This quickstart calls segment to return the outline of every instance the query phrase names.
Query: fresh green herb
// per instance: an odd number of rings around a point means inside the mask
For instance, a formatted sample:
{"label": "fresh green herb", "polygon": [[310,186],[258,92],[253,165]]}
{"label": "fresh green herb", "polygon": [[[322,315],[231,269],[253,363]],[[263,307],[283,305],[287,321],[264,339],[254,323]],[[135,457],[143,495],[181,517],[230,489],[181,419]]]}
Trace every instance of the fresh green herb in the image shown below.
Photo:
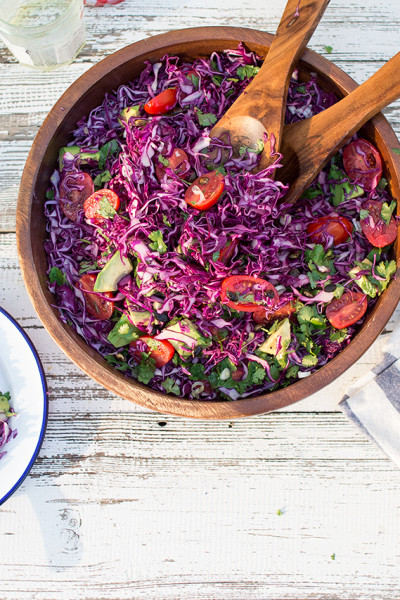
{"label": "fresh green herb", "polygon": [[150,249],[151,249],[160,253],[161,254],[165,253],[167,251],[167,247],[163,240],[163,234],[161,230],[157,230],[159,231],[154,231],[150,233],[148,237],[153,243],[149,244]]}
{"label": "fresh green herb", "polygon": [[172,393],[178,396],[180,395],[180,389],[179,387],[173,379],[169,377],[163,383],[162,381],[162,386],[166,391],[168,393]]}
{"label": "fresh green herb", "polygon": [[142,353],[142,358],[140,363],[137,368],[138,380],[146,385],[147,385],[154,376],[156,368],[155,360],[145,353]]}
{"label": "fresh green herb", "polygon": [[54,199],[54,190],[52,189],[48,189],[45,196],[46,196],[47,199],[52,200]]}
{"label": "fresh green herb", "polygon": [[127,345],[136,340],[140,337],[141,332],[130,322],[128,317],[124,313],[109,334],[107,339],[114,347],[119,348]]}
{"label": "fresh green herb", "polygon": [[0,392],[0,413],[5,413],[6,417],[10,417],[15,416],[16,413],[10,410],[10,406],[11,398],[10,392],[3,392],[5,393]]}
{"label": "fresh green herb", "polygon": [[297,378],[299,369],[299,366],[295,365],[291,365],[287,370],[284,377],[291,380]]}
{"label": "fresh green herb", "polygon": [[210,67],[212,71],[216,71],[219,72],[219,70],[217,62],[214,60],[210,60]]}
{"label": "fresh green herb", "polygon": [[60,286],[66,283],[66,277],[63,271],[56,267],[52,267],[50,270],[49,275],[49,279],[50,283],[56,283]]}
{"label": "fresh green herb", "polygon": [[306,93],[306,89],[304,85],[300,85],[296,87],[296,92],[303,94]]}
{"label": "fresh green herb", "polygon": [[171,227],[172,227],[172,224],[170,223],[164,213],[163,216],[163,222],[166,226]]}
{"label": "fresh green herb", "polygon": [[341,343],[342,342],[347,338],[348,334],[347,329],[345,328],[340,330],[332,329],[330,335],[330,341],[335,342]]}
{"label": "fresh green herb", "polygon": [[322,187],[318,183],[315,188],[311,187],[304,191],[301,197],[301,198],[308,199],[314,199],[323,194],[323,192]]}
{"label": "fresh green herb", "polygon": [[102,146],[99,151],[99,159],[98,161],[99,169],[103,171],[105,168],[106,162],[108,157],[113,154],[120,150],[119,143],[114,139]]}
{"label": "fresh green herb", "polygon": [[158,157],[159,162],[165,166],[168,167],[170,163],[168,159],[166,158],[161,154],[159,154]]}
{"label": "fresh green herb", "polygon": [[235,365],[227,358],[216,365],[216,367],[210,372],[209,381],[212,387],[216,389],[223,387],[230,389],[234,389],[240,394],[244,393],[247,387],[260,384],[266,378],[266,372],[264,368],[255,361],[249,361],[248,366],[248,373],[245,379],[241,381],[236,381],[232,379],[232,374],[236,369]]}
{"label": "fresh green herb", "polygon": [[327,53],[330,54],[332,53],[333,49],[331,46],[327,45],[325,45],[324,48]]}
{"label": "fresh green herb", "polygon": [[120,355],[109,354],[104,357],[108,364],[121,371],[124,372],[130,369],[129,365],[126,363],[124,358],[119,360],[118,356],[124,356],[119,354]]}
{"label": "fresh green herb", "polygon": [[343,285],[336,284],[336,287],[333,293],[334,297],[336,298],[340,298],[343,294],[345,289]]}
{"label": "fresh green herb", "polygon": [[223,76],[221,75],[213,75],[212,78],[213,83],[219,87],[220,87],[223,80]]}
{"label": "fresh green herb", "polygon": [[280,509],[279,508],[276,512],[276,513],[278,516],[282,516],[284,514],[282,510]]}
{"label": "fresh green herb", "polygon": [[198,77],[195,73],[192,73],[186,77],[193,83],[194,88],[196,88],[196,90],[199,86],[199,75]]}
{"label": "fresh green herb", "polygon": [[311,288],[315,289],[319,281],[326,279],[328,274],[334,275],[335,271],[333,258],[333,254],[331,250],[325,251],[323,246],[317,243],[312,250],[306,250],[305,255],[305,259],[310,270],[307,273]]}
{"label": "fresh green herb", "polygon": [[359,214],[360,216],[360,220],[365,220],[369,215],[370,214],[368,210],[364,209],[361,209]]}
{"label": "fresh green herb", "polygon": [[314,366],[318,363],[318,359],[317,356],[310,354],[308,354],[302,358],[302,365],[306,367],[310,367]]}
{"label": "fresh green herb", "polygon": [[[356,266],[349,272],[350,277],[354,280],[364,293],[372,298],[374,298],[382,293],[387,287],[397,268],[395,260],[389,261],[383,261],[376,263],[374,268],[372,263],[368,258],[361,262],[356,262]],[[376,274],[380,279],[376,279],[373,274],[373,269]]]}
{"label": "fresh green herb", "polygon": [[388,183],[388,180],[384,177],[382,177],[379,182],[377,187],[382,190],[383,190],[387,187]]}
{"label": "fresh green herb", "polygon": [[213,261],[217,261],[219,258],[220,254],[220,250],[218,250],[214,252],[213,251],[212,258]]}
{"label": "fresh green herb", "polygon": [[184,367],[190,371],[190,379],[197,381],[200,381],[205,380],[205,376],[204,371],[205,369],[203,364],[199,363],[184,363]]}
{"label": "fresh green herb", "polygon": [[112,205],[108,200],[106,196],[103,196],[100,201],[99,204],[98,208],[96,212],[102,217],[107,219],[111,219],[115,216],[116,212],[116,211]]}
{"label": "fresh green herb", "polygon": [[345,201],[362,196],[364,194],[364,190],[360,186],[352,184],[347,181],[342,180],[348,178],[344,171],[339,168],[334,162],[332,162],[328,176],[329,180],[334,180],[340,182],[334,185],[330,185],[330,190],[332,194],[332,202],[335,207]]}
{"label": "fresh green herb", "polygon": [[102,188],[102,184],[110,181],[112,177],[110,172],[109,170],[105,170],[96,177],[93,182],[95,187]]}
{"label": "fresh green herb", "polygon": [[93,262],[87,261],[82,261],[79,266],[80,266],[79,271],[79,275],[81,275],[87,272],[92,271],[98,270],[100,268],[97,262],[98,261]]}
{"label": "fresh green herb", "polygon": [[216,167],[214,163],[208,163],[206,166],[209,171],[214,171],[221,174],[226,175],[227,173],[226,169],[225,168],[222,164]]}
{"label": "fresh green herb", "polygon": [[400,155],[400,149],[398,148],[392,148],[392,150],[395,154]]}
{"label": "fresh green herb", "polygon": [[245,66],[240,66],[236,71],[237,76],[243,81],[243,80],[247,78],[248,79],[256,75],[260,69],[259,67],[251,65],[243,65]]}
{"label": "fresh green herb", "polygon": [[333,553],[330,558],[333,560],[335,560],[335,553]]}
{"label": "fresh green herb", "polygon": [[392,214],[396,207],[396,202],[392,201],[389,206],[387,202],[383,202],[381,209],[381,216],[382,220],[387,224],[385,225],[389,225]]}
{"label": "fresh green herb", "polygon": [[217,118],[215,114],[211,113],[203,113],[200,109],[196,107],[195,110],[196,115],[200,126],[205,127],[209,127],[216,123],[217,122]]}

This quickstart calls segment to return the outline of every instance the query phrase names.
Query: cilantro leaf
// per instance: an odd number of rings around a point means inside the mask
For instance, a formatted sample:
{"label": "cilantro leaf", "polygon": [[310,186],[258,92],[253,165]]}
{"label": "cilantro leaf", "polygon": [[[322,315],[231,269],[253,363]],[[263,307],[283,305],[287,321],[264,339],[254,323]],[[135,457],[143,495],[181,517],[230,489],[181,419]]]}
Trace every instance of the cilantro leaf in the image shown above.
{"label": "cilantro leaf", "polygon": [[[123,372],[124,372],[130,369],[130,366],[126,363],[124,358],[119,359],[117,355],[111,354],[104,356],[105,359],[109,365]],[[121,356],[122,358],[122,355],[118,355]]]}
{"label": "cilantro leaf", "polygon": [[52,267],[50,270],[49,275],[49,279],[50,283],[56,283],[60,286],[66,283],[66,277],[63,271],[56,267]]}
{"label": "cilantro leaf", "polygon": [[346,339],[348,335],[347,328],[345,328],[340,330],[332,329],[332,330],[330,334],[330,341],[335,342],[341,343],[342,342]]}
{"label": "cilantro leaf", "polygon": [[392,148],[393,153],[396,153],[394,154],[400,155],[400,149],[398,148]]}
{"label": "cilantro leaf", "polygon": [[383,202],[381,209],[381,216],[382,220],[387,224],[385,225],[389,225],[391,217],[393,212],[396,207],[396,203],[393,199],[389,206],[387,202]]}
{"label": "cilantro leaf", "polygon": [[223,80],[223,76],[221,75],[213,75],[212,78],[213,83],[219,87],[220,87]]}
{"label": "cilantro leaf", "polygon": [[159,154],[158,157],[159,162],[165,166],[168,167],[170,163],[168,159],[161,154]]}
{"label": "cilantro leaf", "polygon": [[98,269],[100,268],[98,265],[97,261],[93,262],[87,261],[82,261],[79,266],[80,266],[79,271],[79,275],[83,274],[89,271],[93,271]]}
{"label": "cilantro leaf", "polygon": [[159,231],[154,231],[150,233],[148,237],[153,243],[149,244],[149,247],[153,250],[158,252],[161,254],[165,253],[167,251],[167,247],[163,240],[163,234],[161,230],[157,230]]}
{"label": "cilantro leaf", "polygon": [[47,199],[52,200],[54,199],[54,191],[53,189],[49,189],[47,190],[45,195]]}
{"label": "cilantro leaf", "polygon": [[147,353],[142,353],[142,358],[140,363],[137,368],[138,380],[146,385],[150,382],[154,375],[156,368],[155,360],[146,354]]}
{"label": "cilantro leaf", "polygon": [[105,167],[106,163],[108,157],[113,154],[120,150],[119,143],[114,139],[102,146],[99,151],[99,159],[98,161],[99,169],[103,171]]}
{"label": "cilantro leaf", "polygon": [[256,75],[260,69],[259,67],[252,65],[243,65],[245,66],[240,66],[236,71],[237,76],[243,81],[244,79],[248,78],[248,79]]}
{"label": "cilantro leaf", "polygon": [[99,188],[103,187],[102,184],[110,181],[112,177],[110,172],[109,170],[105,170],[96,177],[93,182],[95,187],[99,187]]}
{"label": "cilantro leaf", "polygon": [[317,365],[318,361],[318,357],[311,354],[308,354],[302,358],[302,362],[303,366],[307,367],[311,367]]}
{"label": "cilantro leaf", "polygon": [[329,54],[332,53],[333,49],[331,46],[327,45],[324,46],[325,51]]}
{"label": "cilantro leaf", "polygon": [[172,224],[170,223],[164,213],[163,215],[163,223],[169,227],[172,227]]}
{"label": "cilantro leaf", "polygon": [[220,250],[218,250],[214,252],[213,251],[212,258],[213,261],[217,261],[219,258],[220,254]]}
{"label": "cilantro leaf", "polygon": [[211,113],[203,113],[199,108],[195,107],[195,112],[200,126],[205,127],[209,127],[216,123],[217,121],[217,117],[215,114]]}
{"label": "cilantro leaf", "polygon": [[172,393],[178,396],[180,395],[180,388],[172,378],[168,377],[165,381],[163,381],[161,385],[165,389],[167,393]]}
{"label": "cilantro leaf", "polygon": [[107,219],[111,219],[115,216],[116,212],[116,211],[112,205],[108,200],[106,196],[103,196],[100,201],[99,204],[98,208],[96,212],[102,217]]}

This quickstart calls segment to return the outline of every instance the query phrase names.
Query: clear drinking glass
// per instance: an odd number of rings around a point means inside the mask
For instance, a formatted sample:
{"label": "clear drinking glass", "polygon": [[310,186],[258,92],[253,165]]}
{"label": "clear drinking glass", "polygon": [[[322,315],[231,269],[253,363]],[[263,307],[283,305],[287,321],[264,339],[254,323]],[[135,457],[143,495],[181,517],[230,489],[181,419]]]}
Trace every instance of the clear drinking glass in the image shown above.
{"label": "clear drinking glass", "polygon": [[83,0],[0,0],[0,35],[6,45],[21,64],[47,71],[71,63],[85,43],[85,32],[83,18]]}

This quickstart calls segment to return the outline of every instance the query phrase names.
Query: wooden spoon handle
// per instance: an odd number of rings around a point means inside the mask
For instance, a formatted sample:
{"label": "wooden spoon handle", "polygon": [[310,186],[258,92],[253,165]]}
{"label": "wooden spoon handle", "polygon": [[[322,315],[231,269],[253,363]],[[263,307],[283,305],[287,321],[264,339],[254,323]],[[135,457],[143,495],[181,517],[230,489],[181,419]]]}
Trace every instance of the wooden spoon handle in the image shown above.
{"label": "wooden spoon handle", "polygon": [[284,157],[283,168],[276,174],[281,181],[294,181],[284,201],[295,202],[303,191],[307,188],[318,173],[328,161],[350,137],[372,117],[389,104],[400,97],[400,51],[386,63],[371,77],[339,102],[322,112],[308,119],[284,127],[283,134],[283,140],[281,151]]}
{"label": "wooden spoon handle", "polygon": [[[256,77],[247,88],[245,96],[241,96],[242,104],[245,113],[258,118],[264,126],[268,134],[273,134],[275,138],[275,149],[279,150],[281,142],[281,133],[283,128],[289,82],[296,63],[303,53],[330,0],[288,0],[276,33],[264,63]],[[265,89],[268,89],[268,103],[265,102]]]}

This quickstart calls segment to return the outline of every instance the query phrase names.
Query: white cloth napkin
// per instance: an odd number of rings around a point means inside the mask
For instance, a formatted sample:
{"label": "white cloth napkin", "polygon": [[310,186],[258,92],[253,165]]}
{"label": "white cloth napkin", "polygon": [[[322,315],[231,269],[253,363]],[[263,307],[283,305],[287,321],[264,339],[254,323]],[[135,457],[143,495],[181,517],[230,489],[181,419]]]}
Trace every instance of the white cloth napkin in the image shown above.
{"label": "white cloth napkin", "polygon": [[361,429],[364,434],[378,445],[396,464],[400,467],[400,325],[397,325],[393,332],[385,343],[381,362],[359,381],[356,389],[352,390],[339,402],[339,407],[346,416]]}

